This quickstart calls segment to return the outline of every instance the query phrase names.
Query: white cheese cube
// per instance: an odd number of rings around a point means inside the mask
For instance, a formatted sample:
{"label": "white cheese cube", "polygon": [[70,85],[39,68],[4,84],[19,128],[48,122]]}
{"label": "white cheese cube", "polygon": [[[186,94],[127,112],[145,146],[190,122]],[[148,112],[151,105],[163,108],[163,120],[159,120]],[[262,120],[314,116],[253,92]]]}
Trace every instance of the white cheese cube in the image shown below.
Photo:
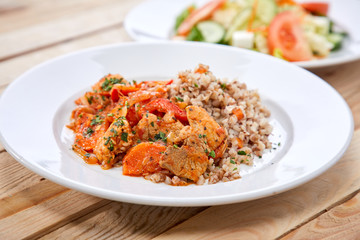
{"label": "white cheese cube", "polygon": [[253,48],[254,44],[254,34],[253,32],[243,31],[236,31],[232,34],[232,38],[231,45],[237,47],[250,49]]}

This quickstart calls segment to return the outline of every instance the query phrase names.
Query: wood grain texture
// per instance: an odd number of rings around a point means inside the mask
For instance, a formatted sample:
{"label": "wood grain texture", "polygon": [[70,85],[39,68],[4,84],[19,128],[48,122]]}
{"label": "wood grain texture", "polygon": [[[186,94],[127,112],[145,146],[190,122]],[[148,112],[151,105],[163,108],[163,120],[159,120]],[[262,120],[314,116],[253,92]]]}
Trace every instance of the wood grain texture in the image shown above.
{"label": "wood grain texture", "polygon": [[101,199],[71,190],[51,199],[7,217],[0,220],[0,239],[14,239],[35,238],[46,234],[85,214],[89,213],[109,203],[109,200]]}
{"label": "wood grain texture", "polygon": [[52,19],[17,30],[6,32],[0,35],[0,60],[2,60],[17,56],[23,53],[25,53],[66,41],[72,40],[72,39],[94,33],[98,31],[102,31],[110,27],[120,27],[128,11],[141,1],[127,1],[123,0],[121,1],[113,1],[112,4],[96,6],[85,11],[73,11],[69,14],[65,14],[58,18]]}
{"label": "wood grain texture", "polygon": [[346,153],[338,163],[326,172],[320,176],[306,184],[294,189],[278,195],[244,203],[212,207],[208,209],[157,237],[154,239],[254,239],[274,239],[291,230],[303,222],[311,219],[316,216],[327,208],[360,188],[360,177],[358,169],[360,168],[360,129],[356,132],[350,147]]}
{"label": "wood grain texture", "polygon": [[66,239],[149,239],[156,236],[173,226],[193,216],[204,209],[203,207],[189,208],[162,207],[139,205],[124,203],[113,202],[87,215],[68,224],[45,236],[40,239],[55,239],[59,238]]}
{"label": "wood grain texture", "polygon": [[100,1],[94,0],[75,0],[77,1],[69,0],[41,1],[35,0],[0,0],[0,22],[5,23],[0,25],[0,34],[23,29],[46,22],[53,21],[65,17],[69,17],[80,12],[85,12],[99,7],[116,3],[119,0],[104,0]]}
{"label": "wood grain texture", "polygon": [[348,64],[316,70],[313,72],[322,78],[335,88],[344,98],[347,102],[351,109],[353,114],[354,120],[355,129],[360,129],[360,60]]}
{"label": "wood grain texture", "polygon": [[5,151],[0,154],[0,166],[1,164],[0,173],[0,199],[13,196],[16,193],[37,184],[42,181],[42,177],[30,171],[20,164]]}
{"label": "wood grain texture", "polygon": [[130,39],[123,28],[119,29],[115,28],[115,29],[102,32],[89,36],[85,38],[81,38],[57,45],[53,47],[46,49],[41,50],[19,57],[4,62],[0,62],[0,93],[5,90],[6,86],[11,82],[18,77],[23,73],[33,67],[45,61],[58,56],[78,50],[93,46],[117,43],[122,42],[129,41]]}
{"label": "wood grain texture", "polygon": [[355,197],[323,214],[322,215],[282,238],[282,240],[293,240],[308,239],[317,240],[336,239],[349,240],[360,239],[360,192]]}
{"label": "wood grain texture", "polygon": [[69,190],[64,187],[49,181],[44,178],[41,178],[39,183],[36,184],[23,190],[19,191],[15,193],[10,196],[0,199],[0,206],[2,206],[0,209],[0,219],[4,218],[28,208],[32,207],[40,203],[65,192]]}

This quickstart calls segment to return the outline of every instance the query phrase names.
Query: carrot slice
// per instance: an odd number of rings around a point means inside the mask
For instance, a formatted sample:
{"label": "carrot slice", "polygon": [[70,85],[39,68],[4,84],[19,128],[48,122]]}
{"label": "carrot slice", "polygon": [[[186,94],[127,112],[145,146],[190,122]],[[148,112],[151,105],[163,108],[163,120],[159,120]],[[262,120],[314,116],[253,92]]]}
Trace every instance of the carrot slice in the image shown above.
{"label": "carrot slice", "polygon": [[235,109],[232,111],[233,113],[238,119],[239,120],[243,119],[244,117],[243,111],[240,109]]}
{"label": "carrot slice", "polygon": [[163,155],[166,150],[166,146],[156,143],[147,142],[143,142],[134,147],[129,150],[123,159],[123,174],[133,176],[142,176],[148,174],[157,172],[162,169],[159,164],[159,162]]}

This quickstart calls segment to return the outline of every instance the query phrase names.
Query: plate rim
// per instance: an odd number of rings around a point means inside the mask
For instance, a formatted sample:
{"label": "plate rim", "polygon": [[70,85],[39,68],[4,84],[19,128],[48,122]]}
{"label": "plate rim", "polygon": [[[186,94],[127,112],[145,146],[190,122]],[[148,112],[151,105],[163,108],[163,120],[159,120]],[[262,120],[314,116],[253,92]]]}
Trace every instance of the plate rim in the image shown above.
{"label": "plate rim", "polygon": [[[347,140],[343,145],[340,151],[324,165],[316,170],[280,186],[270,187],[258,193],[253,193],[246,197],[241,197],[241,200],[238,199],[239,195],[233,194],[230,197],[225,195],[214,197],[208,197],[192,198],[191,201],[186,199],[182,199],[151,197],[145,198],[136,194],[120,193],[115,193],[111,191],[103,189],[100,191],[95,187],[67,178],[61,178],[53,173],[48,171],[42,167],[36,165],[25,159],[16,152],[5,140],[2,132],[0,128],[0,140],[7,151],[13,157],[20,163],[37,174],[66,187],[80,191],[89,194],[117,201],[122,201],[132,203],[162,206],[200,206],[219,205],[247,201],[265,197],[283,192],[296,187],[309,181],[327,170],[337,162],[344,153],[350,144],[353,135],[354,123],[352,113],[348,105],[342,96],[329,83],[323,82],[334,90],[346,108],[351,120],[350,127],[352,130],[349,134]],[[68,53],[46,61],[33,67],[22,74],[9,84],[0,98],[0,106],[2,103],[3,96],[7,94],[9,90],[12,86],[32,72],[43,66],[64,58],[74,55],[101,49],[116,47],[122,47],[132,45],[159,45],[163,44],[172,45],[204,45],[204,43],[197,43],[191,42],[177,43],[166,41],[164,42],[149,43],[133,42],[112,44],[92,47]],[[249,50],[239,49],[233,50],[238,51],[244,51],[252,55],[261,55],[261,57],[270,58],[274,61],[284,61]],[[323,80],[314,74],[289,63],[285,63],[306,72],[319,80]],[[209,46],[217,48],[231,48],[233,47],[208,44]],[[276,192],[273,188],[277,188]]]}

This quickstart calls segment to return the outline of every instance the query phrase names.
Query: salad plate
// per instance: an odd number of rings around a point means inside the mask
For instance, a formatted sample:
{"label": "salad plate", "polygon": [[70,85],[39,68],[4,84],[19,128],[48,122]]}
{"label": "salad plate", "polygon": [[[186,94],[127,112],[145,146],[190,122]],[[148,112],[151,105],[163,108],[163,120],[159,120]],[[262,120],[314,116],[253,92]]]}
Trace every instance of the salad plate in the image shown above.
{"label": "salad plate", "polygon": [[[192,5],[202,6],[210,0],[174,0],[170,1],[164,0],[148,0],[134,8],[126,17],[124,25],[127,32],[135,41],[145,41],[172,40],[175,33],[174,28],[176,22],[176,18],[183,10]],[[309,61],[304,61],[292,62],[297,65],[309,69],[332,66],[350,62],[360,59],[360,28],[357,27],[357,24],[360,20],[360,15],[357,13],[360,8],[360,1],[354,0],[337,1],[335,0],[328,0],[329,6],[328,16],[336,25],[340,30],[348,34],[343,40],[341,48],[330,53],[327,57]],[[306,0],[300,0],[299,2],[306,2]]]}
{"label": "salad plate", "polygon": [[[191,42],[166,42],[151,43],[127,43],[96,47],[65,55],[46,62],[26,72],[9,85],[2,95],[0,101],[0,140],[8,152],[19,162],[36,173],[52,181],[67,187],[93,195],[118,201],[142,204],[170,206],[203,206],[225,204],[246,201],[276,194],[298,186],[321,174],[339,160],[349,145],[353,131],[353,119],[350,109],[342,97],[327,83],[313,74],[299,67],[276,58],[255,52],[221,45]],[[216,76],[246,83],[249,89],[257,89],[264,105],[271,111],[270,123],[274,128],[269,140],[273,143],[273,148],[264,153],[263,157],[254,160],[254,165],[242,168],[240,172],[242,178],[237,180],[203,185],[173,186],[162,183],[157,184],[141,178],[122,175],[121,167],[103,171],[99,165],[86,164],[71,148],[74,138],[72,131],[65,126],[69,124],[71,112],[75,106],[74,100],[81,96],[93,84],[108,73],[121,73],[126,79],[145,80],[167,80],[175,77],[178,72],[187,69],[192,69],[199,63],[207,64]],[[340,125],[342,131],[335,131]]]}

